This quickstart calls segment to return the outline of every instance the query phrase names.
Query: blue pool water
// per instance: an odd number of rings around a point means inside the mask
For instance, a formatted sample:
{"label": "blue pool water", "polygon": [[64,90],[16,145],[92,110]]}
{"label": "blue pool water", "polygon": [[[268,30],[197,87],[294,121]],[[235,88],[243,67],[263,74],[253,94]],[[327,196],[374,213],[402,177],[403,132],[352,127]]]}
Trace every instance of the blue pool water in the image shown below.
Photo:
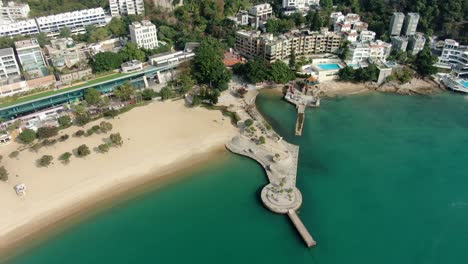
{"label": "blue pool water", "polygon": [[462,80],[461,83],[465,88],[468,88],[468,81],[464,80]]}
{"label": "blue pool water", "polygon": [[318,64],[318,67],[322,70],[339,70],[340,68],[339,64],[333,63],[331,64]]}

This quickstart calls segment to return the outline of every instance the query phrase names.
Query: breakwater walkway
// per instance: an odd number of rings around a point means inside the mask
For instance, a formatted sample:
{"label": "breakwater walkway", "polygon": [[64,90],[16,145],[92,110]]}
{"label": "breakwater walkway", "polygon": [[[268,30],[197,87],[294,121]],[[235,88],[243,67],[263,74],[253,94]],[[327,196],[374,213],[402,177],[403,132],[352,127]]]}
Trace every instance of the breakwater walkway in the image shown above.
{"label": "breakwater walkway", "polygon": [[284,97],[285,100],[296,106],[297,112],[297,117],[295,129],[295,136],[301,136],[303,131],[305,116],[305,109],[308,107],[320,107],[320,99],[316,94],[315,96],[311,95],[306,95],[294,88],[290,87],[287,91]]}
{"label": "breakwater walkway", "polygon": [[[239,121],[240,134],[234,137],[226,144],[226,148],[234,153],[245,156],[257,161],[264,169],[268,178],[269,182],[261,191],[261,200],[266,207],[273,212],[280,214],[288,214],[291,220],[308,247],[316,245],[316,243],[300,219],[296,212],[302,205],[302,194],[296,186],[297,170],[299,151],[299,147],[285,141],[271,129],[268,129],[267,123],[263,118],[256,108],[254,102],[258,92],[252,91],[237,105],[236,112],[244,121]],[[253,119],[253,125],[246,125],[246,119]]]}

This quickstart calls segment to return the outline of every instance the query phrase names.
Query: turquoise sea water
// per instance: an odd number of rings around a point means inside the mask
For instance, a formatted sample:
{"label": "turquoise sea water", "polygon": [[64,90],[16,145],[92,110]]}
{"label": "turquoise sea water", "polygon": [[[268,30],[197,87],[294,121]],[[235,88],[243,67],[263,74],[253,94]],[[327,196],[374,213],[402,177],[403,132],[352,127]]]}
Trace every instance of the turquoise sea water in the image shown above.
{"label": "turquoise sea water", "polygon": [[258,100],[259,108],[285,138],[301,146],[298,184],[305,200],[299,215],[319,244],[316,248],[307,249],[285,216],[276,215],[264,209],[257,197],[266,180],[263,170],[253,161],[227,153],[215,164],[192,172],[190,176],[168,186],[116,205],[50,238],[7,262],[16,264],[31,263],[255,263],[324,263],[328,264],[357,263],[361,264],[388,263],[440,263],[449,264],[468,263],[468,100],[463,95],[447,94],[430,97],[406,97],[394,95],[371,94],[323,100],[321,109],[307,110],[304,134],[301,138],[294,137],[295,109],[275,96],[263,93]]}

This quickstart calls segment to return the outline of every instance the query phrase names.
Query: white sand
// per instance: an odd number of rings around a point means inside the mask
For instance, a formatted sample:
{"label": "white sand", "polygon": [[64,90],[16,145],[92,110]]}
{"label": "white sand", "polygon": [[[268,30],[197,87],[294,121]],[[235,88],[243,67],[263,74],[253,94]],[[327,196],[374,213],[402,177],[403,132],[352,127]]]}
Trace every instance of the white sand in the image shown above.
{"label": "white sand", "polygon": [[340,82],[342,81],[327,81],[319,84],[319,87],[323,95],[326,96],[333,97],[339,95],[348,95],[370,91],[366,86],[364,83]]}
{"label": "white sand", "polygon": [[[220,148],[236,134],[236,129],[230,124],[230,120],[218,111],[211,111],[200,108],[196,109],[187,108],[180,102],[157,102],[147,106],[134,109],[110,121],[114,127],[111,133],[120,132],[125,142],[121,148],[112,148],[108,154],[101,154],[93,150],[91,155],[85,158],[72,157],[70,164],[64,165],[57,160],[60,154],[76,149],[80,144],[86,144],[92,149],[98,146],[109,134],[102,134],[79,138],[73,137],[64,142],[59,142],[53,147],[43,148],[37,153],[28,150],[22,151],[17,159],[10,159],[7,155],[21,145],[14,143],[0,147],[0,154],[4,157],[2,163],[10,173],[8,182],[0,182],[0,249],[4,248],[17,239],[30,233],[40,230],[59,216],[63,218],[70,208],[79,206],[80,202],[86,202],[110,191],[119,192],[125,191],[125,187],[146,177],[155,178],[173,171],[177,168],[188,167],[204,154]],[[47,168],[38,168],[35,163],[43,154],[54,155],[54,163]],[[28,189],[26,197],[18,197],[13,188],[17,183],[25,183]],[[61,134],[73,134],[79,127],[72,127],[61,132]],[[84,127],[88,128],[103,120],[100,120]]]}

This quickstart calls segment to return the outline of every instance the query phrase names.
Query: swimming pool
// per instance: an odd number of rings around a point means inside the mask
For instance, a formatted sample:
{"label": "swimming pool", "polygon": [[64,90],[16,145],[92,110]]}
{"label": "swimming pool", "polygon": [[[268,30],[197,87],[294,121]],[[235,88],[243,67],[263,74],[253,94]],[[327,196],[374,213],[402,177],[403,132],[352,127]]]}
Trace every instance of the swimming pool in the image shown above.
{"label": "swimming pool", "polygon": [[468,88],[468,81],[467,80],[463,80],[459,82],[466,88]]}
{"label": "swimming pool", "polygon": [[318,64],[318,67],[322,70],[339,70],[341,68],[339,64],[335,63],[332,63],[328,64]]}

